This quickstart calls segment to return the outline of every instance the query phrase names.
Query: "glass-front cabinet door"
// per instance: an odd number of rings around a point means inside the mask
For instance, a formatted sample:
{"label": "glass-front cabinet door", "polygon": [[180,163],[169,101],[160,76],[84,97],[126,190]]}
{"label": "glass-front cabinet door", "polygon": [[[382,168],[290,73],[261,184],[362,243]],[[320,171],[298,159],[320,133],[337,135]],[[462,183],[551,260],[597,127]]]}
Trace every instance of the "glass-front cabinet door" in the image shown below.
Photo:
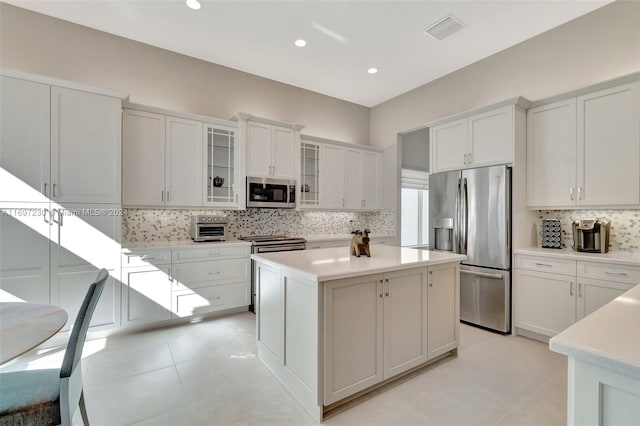
{"label": "glass-front cabinet door", "polygon": [[229,127],[212,125],[205,123],[205,140],[203,152],[205,164],[205,180],[203,205],[226,207],[238,207],[238,192],[239,188],[237,163],[236,136],[237,130]]}
{"label": "glass-front cabinet door", "polygon": [[301,142],[301,167],[300,190],[300,206],[310,208],[315,207],[319,207],[320,203],[320,145],[313,143],[305,142]]}

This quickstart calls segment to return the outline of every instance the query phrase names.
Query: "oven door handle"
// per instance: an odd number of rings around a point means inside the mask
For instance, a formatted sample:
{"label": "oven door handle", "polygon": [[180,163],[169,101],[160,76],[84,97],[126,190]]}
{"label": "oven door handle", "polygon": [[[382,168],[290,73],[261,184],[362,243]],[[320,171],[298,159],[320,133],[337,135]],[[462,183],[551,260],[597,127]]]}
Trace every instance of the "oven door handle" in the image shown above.
{"label": "oven door handle", "polygon": [[306,248],[303,246],[279,246],[277,247],[262,247],[256,248],[256,254],[265,253],[277,252],[286,251],[290,251],[303,250]]}

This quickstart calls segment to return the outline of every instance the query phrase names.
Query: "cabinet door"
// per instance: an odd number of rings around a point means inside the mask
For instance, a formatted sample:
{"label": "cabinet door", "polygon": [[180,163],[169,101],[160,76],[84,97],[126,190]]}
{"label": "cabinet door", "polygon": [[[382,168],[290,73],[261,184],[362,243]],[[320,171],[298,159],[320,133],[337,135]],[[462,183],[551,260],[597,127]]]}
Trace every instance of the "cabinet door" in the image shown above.
{"label": "cabinet door", "polygon": [[325,297],[324,318],[325,323],[324,386],[324,404],[328,405],[360,391],[383,380],[383,307],[382,274],[331,281],[325,284]]}
{"label": "cabinet door", "polygon": [[322,177],[324,177],[324,173],[320,173],[321,145],[315,143],[303,142],[300,150],[301,154],[300,173],[300,196],[299,201],[300,207],[319,207],[320,203],[320,182]]}
{"label": "cabinet door", "polygon": [[166,188],[165,201],[168,206],[202,206],[202,161],[201,156],[203,131],[201,122],[166,116]]}
{"label": "cabinet door", "polygon": [[459,120],[431,128],[430,138],[431,144],[432,172],[460,169],[466,167],[466,154],[468,154],[468,119]]}
{"label": "cabinet door", "polygon": [[575,296],[575,277],[524,270],[515,269],[515,322],[517,327],[551,337],[562,331],[574,323],[576,315]]}
{"label": "cabinet door", "polygon": [[361,150],[345,149],[345,196],[344,207],[350,209],[355,209],[359,210],[363,208],[362,190]]}
{"label": "cabinet door", "polygon": [[428,351],[428,359],[432,359],[457,347],[459,340],[459,265],[446,264],[429,267],[428,276],[428,315],[427,319]]}
{"label": "cabinet door", "polygon": [[[383,379],[387,379],[410,369],[427,361],[427,268],[420,268],[411,270],[386,273],[383,284],[384,300],[384,369]],[[453,297],[451,301],[447,300],[453,304]]]}
{"label": "cabinet door", "polygon": [[510,105],[496,110],[473,116],[468,119],[469,131],[470,156],[469,163],[475,167],[499,164],[513,163],[514,126],[514,106]]}
{"label": "cabinet door", "polygon": [[238,207],[238,190],[241,185],[239,180],[238,153],[236,135],[236,129],[220,126],[214,126],[205,124],[204,133],[203,151],[204,183],[203,204],[224,207]]}
{"label": "cabinet door", "polygon": [[576,177],[576,102],[575,98],[533,108],[527,111],[527,203],[528,207],[563,207],[575,205],[577,196]]}
{"label": "cabinet door", "polygon": [[66,209],[54,215],[59,225],[52,227],[52,232],[57,232],[57,244],[52,242],[50,246],[51,270],[51,302],[62,307],[67,311],[69,318],[64,330],[71,327],[84,297],[90,285],[95,279],[100,268],[109,270],[110,277],[102,294],[91,322],[92,329],[112,328],[120,324],[121,290],[120,276],[121,256],[120,234],[121,230],[121,217],[108,211],[117,209],[116,205],[101,205],[69,204]]}
{"label": "cabinet door", "polygon": [[121,99],[75,90],[51,87],[51,178],[53,200],[57,202],[101,203],[121,204],[121,117]]}
{"label": "cabinet door", "polygon": [[123,290],[123,302],[124,316],[123,321],[125,325],[157,321],[168,320],[172,318],[171,270],[168,264],[155,267],[122,268]]}
{"label": "cabinet door", "polygon": [[576,320],[580,320],[616,298],[633,287],[633,285],[623,283],[590,279],[586,278],[578,278],[577,305],[577,315]]}
{"label": "cabinet door", "polygon": [[0,291],[1,299],[9,301],[15,297],[28,302],[50,304],[49,277],[49,242],[51,226],[48,203],[1,203],[0,208]]}
{"label": "cabinet door", "polygon": [[272,159],[272,143],[271,138],[272,130],[270,125],[252,122],[247,122],[247,135],[246,140],[247,148],[247,175],[253,177],[267,177],[271,175]]}
{"label": "cabinet door", "polygon": [[345,149],[341,147],[325,144],[323,148],[323,153],[324,157],[322,174],[323,178],[322,195],[322,202],[321,207],[329,209],[338,209],[344,207],[345,192]]}
{"label": "cabinet door", "polygon": [[165,192],[165,116],[151,113],[132,110],[125,110],[123,114],[123,206],[164,206]]}
{"label": "cabinet door", "polygon": [[292,129],[273,126],[272,131],[272,175],[274,178],[289,179],[295,179],[294,158],[295,160],[295,135]]}
{"label": "cabinet door", "polygon": [[577,147],[578,205],[640,205],[640,81],[630,84],[577,97]]}
{"label": "cabinet door", "polygon": [[368,210],[371,210],[380,208],[380,202],[381,172],[380,167],[381,157],[379,153],[363,152],[361,158],[361,167],[362,179],[361,183],[362,187],[361,191],[363,200],[362,207]]}
{"label": "cabinet door", "polygon": [[[0,167],[10,173],[9,179],[16,181],[3,182],[0,191],[0,201],[46,201],[43,199],[38,200],[40,192],[49,198],[51,189],[50,180],[50,86],[43,84],[2,76],[0,82]],[[26,191],[22,189],[22,182],[28,185],[36,191]]]}

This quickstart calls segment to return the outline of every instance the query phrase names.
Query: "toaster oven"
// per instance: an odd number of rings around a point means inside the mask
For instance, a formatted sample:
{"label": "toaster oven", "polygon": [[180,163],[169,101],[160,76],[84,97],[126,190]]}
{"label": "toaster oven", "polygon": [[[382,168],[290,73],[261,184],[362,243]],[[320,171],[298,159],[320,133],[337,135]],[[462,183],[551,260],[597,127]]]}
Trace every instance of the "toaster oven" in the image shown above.
{"label": "toaster oven", "polygon": [[216,241],[226,241],[227,237],[227,229],[228,223],[227,216],[223,215],[196,215],[191,218],[190,234],[192,239],[197,242]]}

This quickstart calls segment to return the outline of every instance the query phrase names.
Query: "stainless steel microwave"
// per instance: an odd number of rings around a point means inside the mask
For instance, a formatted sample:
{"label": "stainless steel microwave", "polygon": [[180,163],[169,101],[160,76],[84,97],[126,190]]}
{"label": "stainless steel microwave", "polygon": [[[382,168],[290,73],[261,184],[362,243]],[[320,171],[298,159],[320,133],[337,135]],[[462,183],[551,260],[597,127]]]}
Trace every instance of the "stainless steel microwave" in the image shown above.
{"label": "stainless steel microwave", "polygon": [[246,184],[246,206],[258,208],[296,208],[296,180],[290,180],[254,177],[247,177]]}

